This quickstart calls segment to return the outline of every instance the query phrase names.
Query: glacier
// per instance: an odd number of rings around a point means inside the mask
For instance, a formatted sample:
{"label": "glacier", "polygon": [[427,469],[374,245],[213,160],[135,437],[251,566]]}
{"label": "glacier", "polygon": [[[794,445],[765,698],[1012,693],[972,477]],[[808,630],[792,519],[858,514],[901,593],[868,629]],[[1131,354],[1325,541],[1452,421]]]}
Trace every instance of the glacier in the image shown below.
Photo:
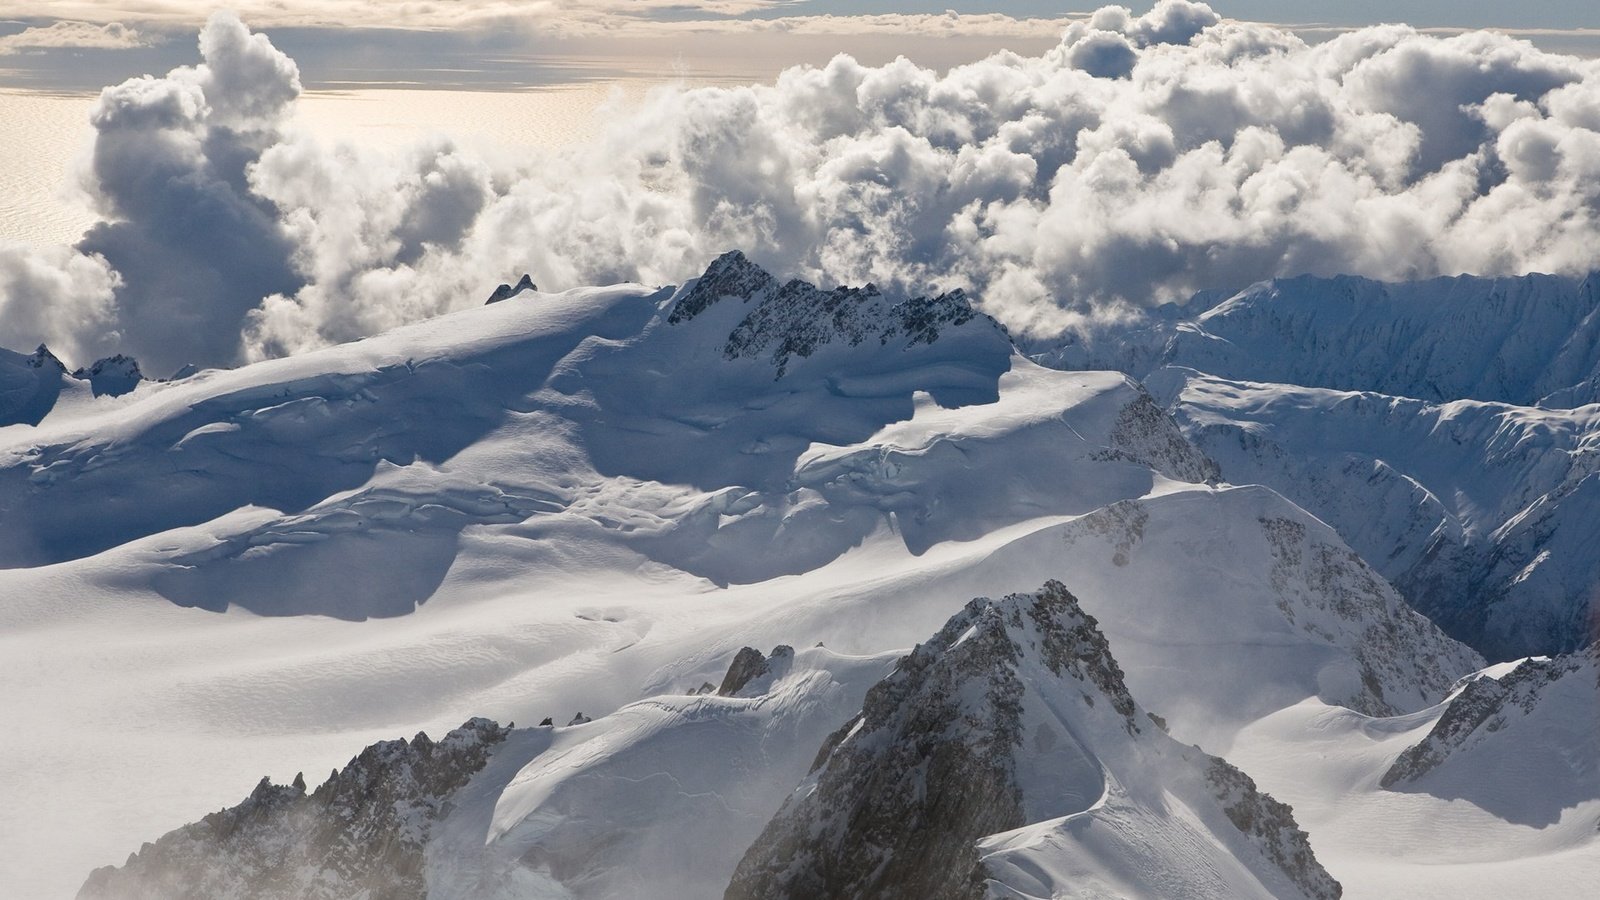
{"label": "glacier", "polygon": [[[1595,842],[1600,798],[1556,780],[1542,789],[1537,824],[1433,779],[1381,782],[1412,747],[1422,745],[1487,664],[1413,608],[1363,534],[1290,491],[1230,471],[1239,461],[1199,429],[1177,361],[1156,371],[1062,371],[1026,356],[997,323],[959,292],[915,298],[781,281],[733,252],[684,286],[618,285],[547,293],[531,289],[363,341],[172,381],[140,381],[120,396],[66,386],[36,422],[0,426],[0,677],[13,752],[0,759],[12,813],[3,819],[0,879],[32,897],[86,895],[180,857],[220,878],[214,896],[250,888],[206,842],[177,830],[246,797],[280,826],[304,815],[304,800],[371,769],[355,759],[414,761],[463,721],[498,738],[434,794],[406,840],[428,897],[720,896],[830,738],[931,634],[957,655],[971,597],[1032,596],[1058,582],[1116,660],[1121,695],[1136,704],[1138,735],[1097,729],[1080,743],[1084,776],[1114,774],[1138,802],[1102,822],[1144,822],[1163,837],[1140,843],[1073,841],[1041,825],[1085,808],[1066,803],[1065,785],[1038,785],[1040,814],[977,838],[993,896],[1073,895],[1074,872],[1125,892],[1159,893],[1137,870],[1179,875],[1183,848],[1203,839],[1216,896],[1280,893],[1261,847],[1304,845],[1347,896],[1496,897],[1534,883],[1556,892],[1600,878]],[[287,826],[266,829],[260,842],[230,851],[353,895]],[[1055,706],[1061,723],[1099,721],[1116,706],[1029,668],[1029,695]],[[1505,754],[1547,739],[1578,754],[1581,732],[1527,728],[1506,733]],[[1164,777],[1199,819],[1160,823]],[[1122,767],[1123,734],[1159,765]],[[166,850],[109,871],[147,840]],[[1551,696],[1575,715],[1578,678]],[[1451,841],[1424,840],[1427,822],[1447,822]],[[1271,839],[1233,821],[1274,821]]]}

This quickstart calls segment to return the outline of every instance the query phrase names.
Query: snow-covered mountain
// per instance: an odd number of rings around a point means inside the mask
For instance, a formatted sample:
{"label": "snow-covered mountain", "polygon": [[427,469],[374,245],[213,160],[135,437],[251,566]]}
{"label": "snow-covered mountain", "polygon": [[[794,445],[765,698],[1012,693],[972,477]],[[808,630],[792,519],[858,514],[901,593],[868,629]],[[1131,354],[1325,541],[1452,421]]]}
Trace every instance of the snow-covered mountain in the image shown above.
{"label": "snow-covered mountain", "polygon": [[264,777],[246,800],[142,847],[122,868],[106,867],[91,874],[78,896],[108,900],[220,900],[224,898],[342,898],[349,897],[422,898],[428,895],[422,857],[437,819],[451,815],[449,798],[486,764],[493,748],[507,738],[506,729],[476,718],[435,742],[420,732],[412,741],[389,741],[370,746],[308,795],[303,775],[280,787]]}
{"label": "snow-covered mountain", "polygon": [[[300,777],[284,788],[263,780],[248,799],[148,845],[123,867],[94,872],[80,898],[265,898],[344,897],[716,896],[743,897],[872,897],[1086,896],[1098,891],[1174,897],[1339,897],[1339,886],[1320,865],[1289,810],[1224,761],[1176,741],[1129,694],[1103,635],[1062,584],[1052,582],[1035,594],[974,601],[863,695],[863,674],[883,672],[883,660],[847,660],[820,650],[740,651],[724,680],[727,693],[663,696],[578,725],[511,730],[476,719],[436,743],[424,736],[372,745],[310,795]],[[764,829],[758,815],[774,807],[815,756],[818,766]],[[864,703],[863,710],[830,737],[819,729]]]}
{"label": "snow-covered mountain", "polygon": [[[1421,741],[1407,749],[1383,775],[1381,785],[1392,790],[1418,792],[1470,802],[1516,822],[1544,828],[1563,822],[1563,812],[1575,806],[1600,800],[1600,705],[1595,704],[1600,687],[1600,645],[1600,641],[1574,654],[1553,658],[1536,658],[1496,667],[1468,680],[1445,705],[1444,711]],[[1600,828],[1600,808],[1595,808],[1563,829]]]}
{"label": "snow-covered mountain", "polygon": [[[0,826],[0,880],[42,897],[71,895],[87,871],[244,796],[265,771],[276,781],[345,764],[355,748],[480,716],[518,724],[430,825],[422,853],[429,897],[634,896],[651,886],[678,896],[715,896],[832,734],[908,647],[937,631],[973,596],[1029,591],[1059,579],[1098,621],[1132,696],[1181,740],[1227,758],[1294,808],[1321,862],[1358,897],[1422,871],[1458,896],[1493,896],[1494,877],[1454,867],[1454,844],[1374,867],[1362,838],[1396,814],[1396,796],[1436,814],[1448,801],[1380,789],[1379,772],[1353,791],[1360,829],[1325,815],[1344,771],[1328,761],[1303,783],[1280,781],[1275,762],[1315,752],[1327,715],[1384,733],[1385,768],[1438,717],[1453,685],[1484,662],[1417,613],[1331,528],[1270,488],[1228,486],[1151,393],[1122,373],[1053,371],[1020,356],[1006,333],[957,292],[921,299],[781,282],[734,253],[683,287],[618,286],[516,296],[329,350],[54,404],[37,422],[0,429],[0,672],[15,751],[0,758],[15,813]],[[1541,876],[1551,883],[1594,876],[1585,839]],[[1472,825],[1485,842],[1514,847],[1518,824],[1489,817]],[[1376,765],[1353,740],[1328,760]],[[759,659],[741,647],[800,647]]]}
{"label": "snow-covered mountain", "polygon": [[1600,401],[1600,277],[1580,279],[1534,274],[1514,278],[1454,277],[1391,284],[1353,276],[1283,278],[1261,283],[1232,296],[1204,292],[1181,306],[1166,306],[1155,319],[1076,340],[1038,355],[1042,362],[1064,368],[1116,369],[1143,376],[1161,366],[1174,365],[1241,380],[1382,393],[1433,401],[1470,399],[1565,409]]}
{"label": "snow-covered mountain", "polygon": [[863,710],[827,740],[811,772],[743,857],[726,894],[728,898],[820,897],[945,898],[1061,896],[1337,898],[1341,888],[1320,865],[1287,807],[1258,792],[1248,777],[1224,761],[1174,741],[1129,693],[1104,637],[1064,585],[1052,581],[1036,593],[973,601],[868,693]]}
{"label": "snow-covered mountain", "polygon": [[1513,279],[1456,278],[1390,285],[1356,278],[1293,278],[1266,283],[1226,299],[1206,294],[1152,322],[1101,334],[1039,355],[1052,365],[1119,368],[1140,378],[1230,482],[1267,484],[1328,522],[1415,605],[1457,637],[1498,659],[1572,650],[1588,642],[1593,599],[1600,587],[1600,505],[1600,394],[1596,393],[1600,348],[1600,282],[1532,275]]}
{"label": "snow-covered mountain", "polygon": [[1590,639],[1591,606],[1600,578],[1600,406],[1555,410],[1467,400],[1434,403],[1379,394],[1243,382],[1170,367],[1148,377],[1147,386],[1165,401],[1188,436],[1224,469],[1231,481],[1267,484],[1324,519],[1424,612],[1454,635],[1501,659],[1575,648]]}

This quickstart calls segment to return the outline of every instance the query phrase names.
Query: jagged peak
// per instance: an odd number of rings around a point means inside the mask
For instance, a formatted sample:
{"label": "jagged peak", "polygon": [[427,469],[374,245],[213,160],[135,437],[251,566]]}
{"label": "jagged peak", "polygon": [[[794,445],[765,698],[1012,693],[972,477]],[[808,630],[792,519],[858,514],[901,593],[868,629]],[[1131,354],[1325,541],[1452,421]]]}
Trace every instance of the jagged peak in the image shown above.
{"label": "jagged peak", "polygon": [[211,814],[145,845],[122,866],[94,870],[78,895],[82,898],[193,900],[222,896],[269,898],[372,895],[395,897],[423,897],[422,855],[432,824],[446,809],[447,798],[486,765],[491,751],[511,733],[491,720],[475,717],[435,742],[422,732],[413,738],[371,744],[308,796],[302,772],[286,787],[263,777],[243,803]]}
{"label": "jagged peak", "polygon": [[977,598],[971,601],[929,642],[913,650],[935,655],[961,651],[961,647],[972,643],[1009,644],[1012,649],[995,657],[1014,662],[1025,656],[1035,656],[1054,675],[1074,678],[1092,685],[1112,701],[1113,708],[1126,718],[1130,731],[1139,731],[1134,702],[1125,684],[1124,675],[1094,617],[1083,609],[1074,595],[1058,580],[1049,580],[1036,592],[1005,595],[1002,599]]}
{"label": "jagged peak", "polygon": [[68,370],[64,363],[50,351],[46,344],[41,343],[32,354],[27,357],[27,365],[33,368],[41,368],[52,367],[64,375]]}
{"label": "jagged peak", "polygon": [[667,320],[669,324],[679,324],[693,319],[724,297],[736,297],[747,302],[758,293],[770,290],[777,286],[777,279],[764,269],[749,260],[742,251],[735,249],[724,253],[711,262],[703,274],[698,278],[690,289],[675,305]]}
{"label": "jagged peak", "polygon": [[487,300],[485,305],[492,304],[512,298],[526,291],[538,291],[537,287],[532,280],[530,274],[524,273],[515,285],[505,283],[499,284]]}
{"label": "jagged peak", "polygon": [[[1152,862],[1194,880],[1169,887],[1214,897],[1221,886],[1210,868],[1188,858],[1198,831],[1209,831],[1208,843],[1250,869],[1272,895],[1333,900],[1341,888],[1319,864],[1289,807],[1260,792],[1248,776],[1222,760],[1176,742],[1139,711],[1097,622],[1062,583],[1052,579],[1035,592],[972,600],[868,692],[860,713],[825,742],[811,771],[742,859],[726,892],[728,900],[775,896],[881,896],[960,900],[981,895],[1016,871],[1028,878],[1051,868],[1034,857],[1058,858],[1057,869],[1121,871]],[[1026,826],[1052,828],[1082,813],[1118,821],[1144,816],[1142,791],[1128,792],[1130,783],[1162,787],[1199,814],[1197,821],[1138,834],[1129,845],[1075,844],[1079,829],[1061,828],[1061,843],[1007,840]]]}
{"label": "jagged peak", "polygon": [[906,347],[935,344],[945,331],[981,319],[1009,352],[1011,339],[1002,325],[978,311],[962,289],[893,300],[870,281],[860,287],[840,285],[826,290],[797,277],[781,282],[735,249],[719,257],[681,295],[666,318],[668,324],[677,325],[698,318],[723,298],[740,298],[743,317],[731,328],[722,353],[727,360],[769,358],[776,369],[775,379],[783,378],[794,358],[806,359],[829,345],[882,347],[901,340]]}
{"label": "jagged peak", "polygon": [[1401,753],[1380,779],[1380,787],[1396,790],[1427,775],[1444,764],[1453,756],[1507,727],[1511,718],[1525,716],[1541,703],[1550,685],[1588,669],[1596,689],[1600,691],[1600,640],[1584,648],[1560,656],[1527,658],[1510,665],[1509,670],[1487,670],[1469,678],[1446,703],[1442,713],[1424,738]]}

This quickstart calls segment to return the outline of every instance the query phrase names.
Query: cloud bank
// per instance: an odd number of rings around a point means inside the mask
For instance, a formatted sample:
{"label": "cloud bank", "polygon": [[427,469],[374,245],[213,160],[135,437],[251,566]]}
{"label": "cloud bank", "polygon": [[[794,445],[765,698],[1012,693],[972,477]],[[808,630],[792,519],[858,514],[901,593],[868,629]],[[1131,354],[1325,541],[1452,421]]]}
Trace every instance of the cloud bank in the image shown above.
{"label": "cloud bank", "polygon": [[147,46],[157,40],[119,22],[100,23],[66,20],[60,20],[45,26],[29,27],[18,33],[0,37],[0,55],[47,49],[125,49]]}
{"label": "cloud bank", "polygon": [[[1371,27],[1313,46],[1280,29],[1223,21],[1205,4],[1164,0],[1143,17],[1113,6],[1067,28],[1059,44],[1036,58],[1005,53],[940,74],[903,60],[869,69],[842,55],[824,67],[791,69],[767,86],[659,90],[594,145],[509,166],[477,158],[442,140],[390,157],[285,132],[282,121],[299,88],[293,63],[232,17],[213,18],[201,39],[202,65],[108,89],[100,101],[90,187],[113,222],[91,232],[79,249],[104,259],[120,279],[111,308],[122,348],[151,360],[156,371],[184,362],[223,363],[292,353],[478,303],[494,284],[528,270],[545,289],[629,279],[662,284],[694,275],[719,252],[737,246],[771,269],[825,283],[873,281],[896,291],[965,287],[1017,333],[1041,339],[1107,316],[1121,316],[1207,288],[1238,288],[1272,275],[1353,273],[1392,280],[1458,273],[1583,272],[1600,266],[1600,63],[1551,54],[1492,32],[1433,37],[1402,26]],[[84,318],[69,302],[14,299],[55,334]]]}

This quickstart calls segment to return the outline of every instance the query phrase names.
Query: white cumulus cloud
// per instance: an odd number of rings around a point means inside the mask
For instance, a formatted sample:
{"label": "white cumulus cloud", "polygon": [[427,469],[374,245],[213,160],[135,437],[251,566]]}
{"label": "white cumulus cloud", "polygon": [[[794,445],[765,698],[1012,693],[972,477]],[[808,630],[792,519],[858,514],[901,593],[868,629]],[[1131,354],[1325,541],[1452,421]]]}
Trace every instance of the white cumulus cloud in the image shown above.
{"label": "white cumulus cloud", "polygon": [[[902,60],[870,68],[842,55],[823,67],[790,69],[768,86],[660,89],[593,144],[511,165],[480,159],[441,140],[392,156],[284,132],[283,115],[298,89],[292,63],[231,18],[212,21],[203,66],[107,90],[95,152],[98,191],[128,240],[88,240],[125,278],[117,294],[118,325],[134,353],[167,353],[137,325],[159,318],[202,321],[194,344],[220,360],[282,355],[480,302],[492,285],[527,270],[545,289],[625,279],[662,283],[690,277],[719,252],[737,246],[773,270],[826,283],[872,281],[898,292],[965,286],[1016,332],[1041,339],[1099,317],[1124,315],[1207,288],[1237,288],[1274,275],[1345,272],[1398,280],[1447,273],[1581,272],[1600,267],[1600,63],[1542,52],[1525,42],[1481,31],[1439,37],[1396,26],[1361,29],[1313,46],[1282,29],[1225,21],[1202,3],[1162,0],[1145,16],[1111,6],[1067,27],[1058,46],[1036,57],[1006,52],[941,73]],[[198,266],[202,286],[174,300],[155,262]]]}

